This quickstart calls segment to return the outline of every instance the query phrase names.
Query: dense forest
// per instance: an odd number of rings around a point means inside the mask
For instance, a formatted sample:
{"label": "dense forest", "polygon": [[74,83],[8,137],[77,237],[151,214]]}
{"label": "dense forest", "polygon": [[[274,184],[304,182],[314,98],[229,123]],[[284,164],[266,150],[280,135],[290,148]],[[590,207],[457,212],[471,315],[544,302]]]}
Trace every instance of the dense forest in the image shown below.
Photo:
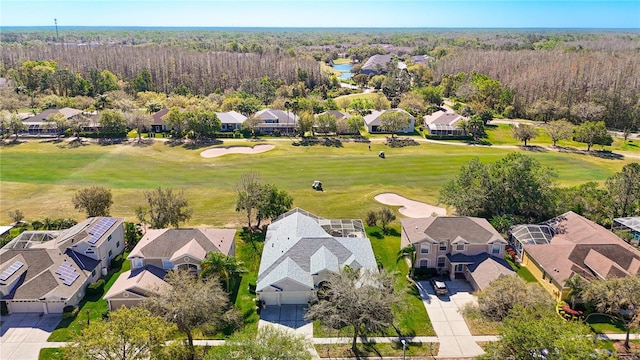
{"label": "dense forest", "polygon": [[[321,63],[332,65],[334,60],[345,57],[355,64],[355,83],[381,89],[393,105],[414,106],[416,96],[428,104],[443,96],[469,105],[470,113],[490,113],[494,117],[523,117],[547,121],[564,118],[576,123],[603,119],[608,127],[627,131],[638,128],[640,109],[640,34],[635,31],[535,30],[312,29],[262,29],[62,28],[58,37],[52,29],[8,28],[0,32],[0,75],[10,79],[12,88],[31,95],[96,96],[112,90],[123,90],[135,96],[139,91],[204,95],[245,91],[248,83],[266,79],[275,87],[289,86],[304,87],[305,91],[279,92],[279,96],[302,97],[313,94],[323,100],[346,92],[326,91],[339,86],[334,76],[321,70]],[[382,75],[358,75],[359,65],[375,54],[391,54],[407,63],[409,77],[392,70]],[[429,55],[432,59],[425,65],[411,63],[409,55]],[[267,107],[274,100],[274,96],[267,96],[262,103]],[[107,80],[113,77],[115,86],[101,86]]]}

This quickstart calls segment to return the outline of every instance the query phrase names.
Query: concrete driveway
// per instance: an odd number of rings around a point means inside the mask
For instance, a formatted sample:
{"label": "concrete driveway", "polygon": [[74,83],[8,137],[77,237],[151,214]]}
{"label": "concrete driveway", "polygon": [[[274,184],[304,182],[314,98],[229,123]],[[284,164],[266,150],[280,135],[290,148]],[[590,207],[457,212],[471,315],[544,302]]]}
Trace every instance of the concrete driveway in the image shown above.
{"label": "concrete driveway", "polygon": [[[309,306],[305,305],[282,305],[280,306],[268,306],[260,312],[260,319],[257,327],[271,326],[303,336],[309,339],[311,345],[313,342],[313,323],[310,321],[303,318]],[[316,359],[319,357],[314,347],[310,346],[307,350],[311,353],[313,358]]]}
{"label": "concrete driveway", "polygon": [[438,357],[449,357],[453,358],[460,357],[474,357],[485,353],[474,340],[467,325],[460,312],[467,303],[476,301],[475,297],[471,294],[473,288],[465,281],[456,280],[445,282],[449,290],[448,296],[436,296],[432,287],[429,281],[419,281],[418,285],[423,302],[440,343]]}
{"label": "concrete driveway", "polygon": [[40,348],[49,347],[53,343],[47,343],[47,339],[61,319],[61,314],[55,314],[43,315],[37,314],[12,314],[1,318],[2,324],[0,328],[0,360],[38,360]]}

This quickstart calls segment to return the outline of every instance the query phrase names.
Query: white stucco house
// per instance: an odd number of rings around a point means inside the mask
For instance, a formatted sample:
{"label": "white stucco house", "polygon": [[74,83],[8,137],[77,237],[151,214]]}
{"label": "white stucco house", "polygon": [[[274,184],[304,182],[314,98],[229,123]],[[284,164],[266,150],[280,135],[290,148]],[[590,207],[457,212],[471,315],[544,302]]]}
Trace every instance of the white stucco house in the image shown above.
{"label": "white stucco house", "polygon": [[316,289],[323,282],[328,280],[332,274],[347,266],[354,269],[367,269],[378,271],[370,240],[366,236],[362,220],[331,220],[322,218],[297,208],[282,215],[270,224],[268,228],[260,265],[256,290],[260,300],[266,305],[305,304],[316,297]]}

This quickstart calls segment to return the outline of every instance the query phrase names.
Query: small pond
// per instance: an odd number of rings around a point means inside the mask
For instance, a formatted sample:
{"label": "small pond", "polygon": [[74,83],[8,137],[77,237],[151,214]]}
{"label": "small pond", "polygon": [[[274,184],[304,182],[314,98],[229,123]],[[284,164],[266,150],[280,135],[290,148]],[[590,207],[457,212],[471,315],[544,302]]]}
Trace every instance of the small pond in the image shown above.
{"label": "small pond", "polygon": [[334,69],[341,72],[341,75],[337,78],[343,80],[348,80],[352,77],[352,73],[350,71],[352,67],[352,64],[339,64],[333,66]]}

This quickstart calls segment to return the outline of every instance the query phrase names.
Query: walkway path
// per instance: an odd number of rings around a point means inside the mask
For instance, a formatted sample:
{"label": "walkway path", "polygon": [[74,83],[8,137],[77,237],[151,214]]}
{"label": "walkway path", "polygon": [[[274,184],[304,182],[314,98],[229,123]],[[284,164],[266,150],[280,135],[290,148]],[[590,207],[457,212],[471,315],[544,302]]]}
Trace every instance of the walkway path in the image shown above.
{"label": "walkway path", "polygon": [[427,281],[419,281],[417,284],[425,307],[440,343],[438,357],[474,357],[485,353],[477,344],[474,339],[460,312],[461,309],[468,303],[475,302],[475,298],[471,293],[472,289],[468,283],[460,281],[446,281],[449,291],[449,295],[439,297],[434,294],[431,284]]}

